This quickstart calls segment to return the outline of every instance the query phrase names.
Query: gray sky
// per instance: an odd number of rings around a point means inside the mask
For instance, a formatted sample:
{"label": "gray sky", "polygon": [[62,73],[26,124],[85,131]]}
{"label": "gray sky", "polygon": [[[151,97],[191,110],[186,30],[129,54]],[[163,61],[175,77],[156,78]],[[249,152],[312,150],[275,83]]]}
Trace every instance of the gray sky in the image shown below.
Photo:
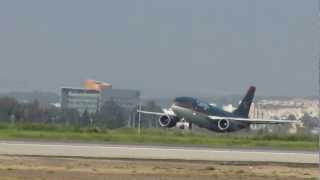
{"label": "gray sky", "polygon": [[80,86],[82,81],[88,77],[112,83],[115,88],[124,88],[141,89],[145,96],[163,96],[190,95],[205,96],[213,94],[226,94],[243,93],[250,84],[258,86],[258,95],[295,95],[304,96],[315,95],[317,91],[317,69],[316,58],[319,47],[317,0],[267,0],[263,1],[249,0],[139,0],[47,0],[2,0],[0,4],[0,85],[0,91],[26,91],[38,89],[48,91],[57,91],[62,86]]}

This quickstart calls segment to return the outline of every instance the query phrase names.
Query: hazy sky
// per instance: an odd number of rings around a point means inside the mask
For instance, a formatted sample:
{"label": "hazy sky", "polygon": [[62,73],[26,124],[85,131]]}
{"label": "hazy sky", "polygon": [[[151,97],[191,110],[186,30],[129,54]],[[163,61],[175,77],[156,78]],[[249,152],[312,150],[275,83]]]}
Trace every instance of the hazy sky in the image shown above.
{"label": "hazy sky", "polygon": [[250,84],[258,86],[258,95],[315,95],[317,91],[317,58],[319,47],[319,35],[318,6],[316,0],[266,0],[262,1],[250,0],[97,0],[1,0],[0,8],[0,91],[18,91],[41,90],[58,92],[60,86],[80,86],[84,79],[91,78],[112,83],[115,88],[125,88],[140,89],[145,96],[157,96],[191,95],[204,96],[215,94],[226,94],[243,93]]}

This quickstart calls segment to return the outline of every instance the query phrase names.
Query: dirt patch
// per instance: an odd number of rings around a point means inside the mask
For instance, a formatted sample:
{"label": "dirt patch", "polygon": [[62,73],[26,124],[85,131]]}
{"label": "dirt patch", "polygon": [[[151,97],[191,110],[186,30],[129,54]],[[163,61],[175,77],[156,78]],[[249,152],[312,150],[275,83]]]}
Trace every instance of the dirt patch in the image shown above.
{"label": "dirt patch", "polygon": [[198,179],[203,180],[221,179],[223,180],[236,179],[282,179],[287,180],[312,179],[318,177],[316,166],[310,166],[306,167],[300,166],[290,166],[274,164],[242,164],[238,165],[232,164],[224,164],[211,162],[163,161],[121,160],[93,159],[69,158],[26,157],[0,156],[0,180],[24,180],[28,179],[37,180],[49,180],[53,179],[66,180],[74,179],[81,180],[94,179],[101,180],[105,179],[112,180],[184,180]]}

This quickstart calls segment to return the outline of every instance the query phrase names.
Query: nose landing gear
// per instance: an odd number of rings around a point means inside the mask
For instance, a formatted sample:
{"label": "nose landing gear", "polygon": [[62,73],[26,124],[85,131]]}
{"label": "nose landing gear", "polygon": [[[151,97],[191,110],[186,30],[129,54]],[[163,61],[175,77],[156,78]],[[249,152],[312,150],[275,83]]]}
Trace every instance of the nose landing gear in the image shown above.
{"label": "nose landing gear", "polygon": [[193,125],[190,121],[189,126],[189,130],[192,131],[192,127]]}
{"label": "nose landing gear", "polygon": [[177,123],[177,127],[180,129],[184,130],[185,129],[192,130],[192,123],[191,122],[187,122],[183,117],[180,122]]}

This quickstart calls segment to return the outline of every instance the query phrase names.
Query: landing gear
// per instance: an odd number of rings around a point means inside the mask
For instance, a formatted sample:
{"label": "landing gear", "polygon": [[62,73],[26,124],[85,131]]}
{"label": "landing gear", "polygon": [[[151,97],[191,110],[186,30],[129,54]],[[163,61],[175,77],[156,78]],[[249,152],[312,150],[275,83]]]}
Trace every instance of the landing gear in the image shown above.
{"label": "landing gear", "polygon": [[187,130],[192,130],[192,123],[188,122],[183,118],[182,117],[178,123],[177,123],[176,127],[180,128],[178,129]]}
{"label": "landing gear", "polygon": [[191,122],[187,122],[184,117],[183,119],[182,117],[182,120],[181,120],[186,127],[188,127],[188,128],[191,132],[193,124]]}
{"label": "landing gear", "polygon": [[192,131],[192,127],[193,125],[190,121],[189,126],[189,130]]}

